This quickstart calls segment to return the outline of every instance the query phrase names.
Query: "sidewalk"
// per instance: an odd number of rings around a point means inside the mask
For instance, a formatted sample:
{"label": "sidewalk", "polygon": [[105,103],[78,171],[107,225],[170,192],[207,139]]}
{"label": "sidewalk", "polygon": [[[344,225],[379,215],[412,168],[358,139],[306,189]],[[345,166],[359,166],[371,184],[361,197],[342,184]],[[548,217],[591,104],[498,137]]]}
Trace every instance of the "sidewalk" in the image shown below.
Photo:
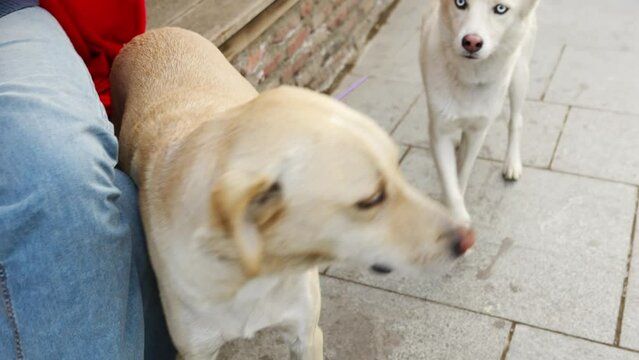
{"label": "sidewalk", "polygon": [[[639,25],[639,2],[632,0],[543,0],[538,13],[539,33],[525,118],[522,152],[525,169],[521,181],[508,185],[501,178],[501,161],[505,153],[507,129],[506,115],[495,124],[475,168],[466,199],[479,236],[474,252],[456,264],[449,274],[420,278],[381,277],[369,274],[367,270],[333,266],[322,279],[323,305],[321,324],[325,335],[325,357],[331,360],[460,360],[526,360],[571,359],[639,360],[639,241],[632,251],[639,182]],[[342,88],[367,75],[371,78],[344,100],[349,104],[369,115],[392,134],[406,152],[401,165],[411,182],[437,199],[440,191],[436,171],[428,149],[426,110],[417,58],[420,22],[424,0],[402,0],[380,31],[371,41],[350,74],[342,82]],[[248,360],[288,359],[287,347],[268,333],[250,344],[271,344],[258,350],[249,346],[227,346],[221,359]]]}

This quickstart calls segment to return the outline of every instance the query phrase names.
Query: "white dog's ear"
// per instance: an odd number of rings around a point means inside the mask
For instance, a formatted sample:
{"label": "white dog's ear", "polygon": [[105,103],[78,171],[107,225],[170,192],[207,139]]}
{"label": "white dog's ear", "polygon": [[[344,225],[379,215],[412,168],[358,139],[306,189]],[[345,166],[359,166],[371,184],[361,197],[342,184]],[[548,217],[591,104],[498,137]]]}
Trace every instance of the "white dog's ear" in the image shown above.
{"label": "white dog's ear", "polygon": [[282,189],[280,183],[267,176],[241,171],[229,171],[220,177],[214,186],[211,198],[211,210],[213,214],[212,219],[214,223],[222,227],[229,238],[233,239],[243,270],[247,276],[253,277],[259,274],[263,258],[264,244],[261,233],[281,215],[284,209]]}

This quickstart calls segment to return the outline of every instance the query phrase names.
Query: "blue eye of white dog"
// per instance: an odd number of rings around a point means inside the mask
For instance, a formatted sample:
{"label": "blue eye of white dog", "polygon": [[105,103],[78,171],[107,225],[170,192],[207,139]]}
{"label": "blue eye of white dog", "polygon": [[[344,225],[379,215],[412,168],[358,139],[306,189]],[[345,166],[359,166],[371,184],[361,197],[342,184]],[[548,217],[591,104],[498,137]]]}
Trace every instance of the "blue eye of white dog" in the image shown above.
{"label": "blue eye of white dog", "polygon": [[467,8],[468,5],[466,0],[455,0],[455,5],[456,3],[457,8],[462,9],[462,10]]}
{"label": "blue eye of white dog", "polygon": [[506,13],[509,9],[508,7],[502,4],[499,4],[494,7],[494,12],[499,15],[502,15]]}

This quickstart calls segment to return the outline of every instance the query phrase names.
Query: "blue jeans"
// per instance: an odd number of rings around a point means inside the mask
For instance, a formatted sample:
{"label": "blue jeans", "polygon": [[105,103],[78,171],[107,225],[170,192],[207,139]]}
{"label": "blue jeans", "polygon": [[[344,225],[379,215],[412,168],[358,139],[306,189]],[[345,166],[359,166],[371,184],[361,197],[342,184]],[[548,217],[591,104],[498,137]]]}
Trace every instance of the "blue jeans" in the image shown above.
{"label": "blue jeans", "polygon": [[115,168],[117,156],[117,141],[93,86],[89,73],[62,29],[53,17],[41,8],[34,7],[21,10],[0,18],[0,359],[173,359],[175,352],[169,339],[159,300],[155,279],[148,260],[137,205],[137,190],[129,178]]}

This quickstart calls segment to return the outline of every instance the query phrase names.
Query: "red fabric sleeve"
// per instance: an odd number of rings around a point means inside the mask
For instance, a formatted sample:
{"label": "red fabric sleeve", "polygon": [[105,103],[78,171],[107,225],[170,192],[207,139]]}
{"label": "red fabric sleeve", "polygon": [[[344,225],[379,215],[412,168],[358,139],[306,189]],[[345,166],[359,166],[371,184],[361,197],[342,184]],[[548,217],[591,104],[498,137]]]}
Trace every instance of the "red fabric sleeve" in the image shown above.
{"label": "red fabric sleeve", "polygon": [[146,12],[144,0],[115,0],[99,1],[77,0],[40,0],[40,5],[52,14],[58,21],[66,32],[78,53],[84,61],[90,71],[95,87],[108,114],[111,115],[111,104],[109,75],[112,62],[124,44],[128,42],[135,36],[144,32],[146,27]]}

